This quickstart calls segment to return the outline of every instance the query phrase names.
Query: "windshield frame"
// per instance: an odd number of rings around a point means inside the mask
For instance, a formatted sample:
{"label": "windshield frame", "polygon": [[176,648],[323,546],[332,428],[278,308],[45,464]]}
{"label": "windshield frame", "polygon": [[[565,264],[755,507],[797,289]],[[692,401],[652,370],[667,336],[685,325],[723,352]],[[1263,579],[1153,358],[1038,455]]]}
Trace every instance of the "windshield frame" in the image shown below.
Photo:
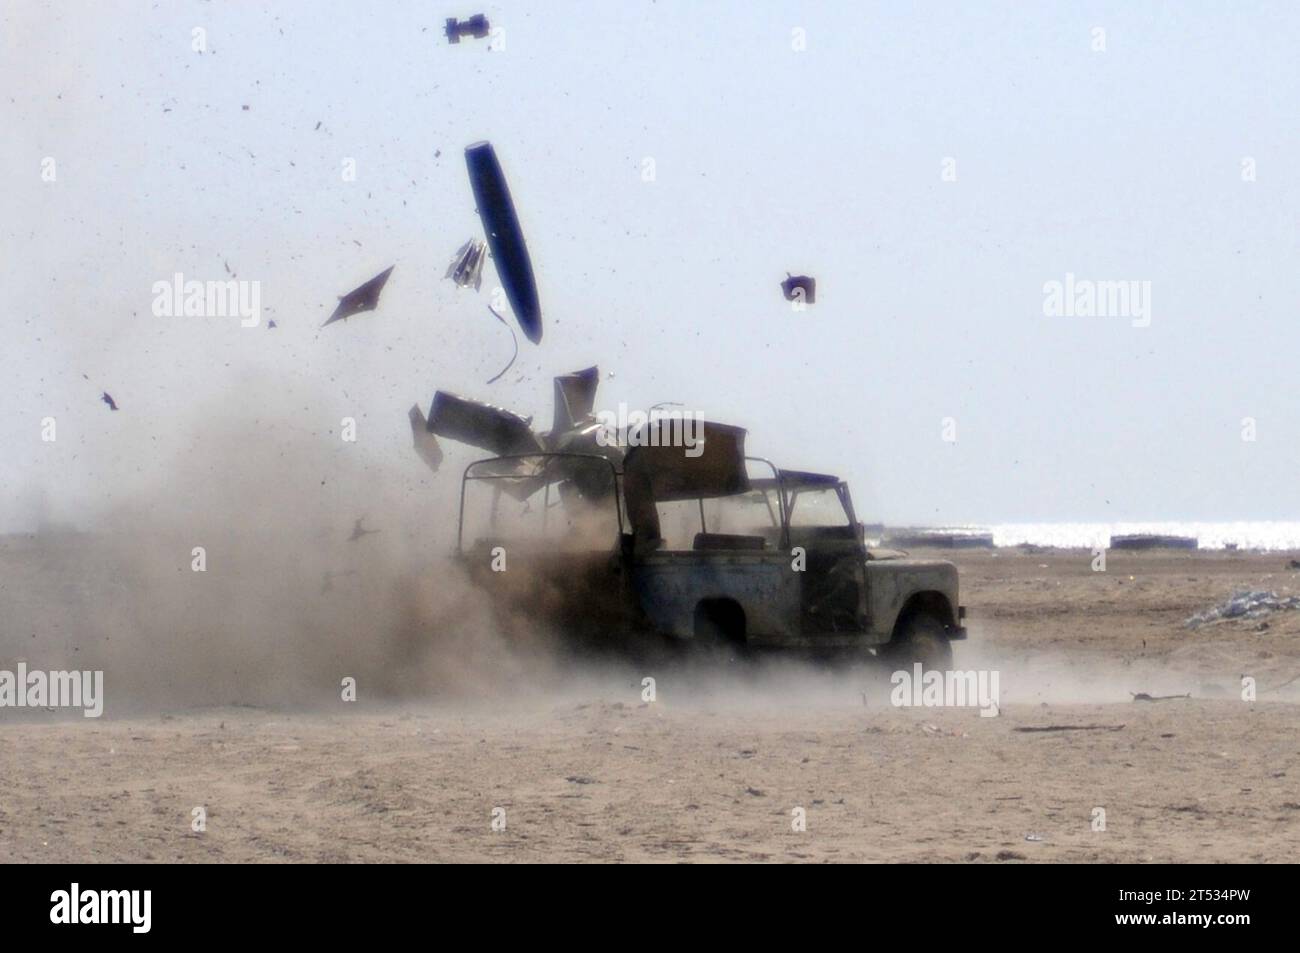
{"label": "windshield frame", "polygon": [[[471,473],[475,468],[502,461],[545,460],[549,461],[554,458],[577,459],[597,462],[609,467],[614,482],[613,503],[617,516],[619,538],[626,534],[622,486],[622,474],[614,462],[599,454],[566,452],[536,452],[482,458],[467,465],[462,476],[459,504],[456,552],[463,553],[463,537],[465,522],[466,491],[470,481],[492,481],[521,479],[521,475],[516,473],[499,473],[479,474]],[[558,480],[547,479],[544,484],[543,513],[544,527],[550,506],[550,485]],[[499,493],[500,487],[493,487]]]}

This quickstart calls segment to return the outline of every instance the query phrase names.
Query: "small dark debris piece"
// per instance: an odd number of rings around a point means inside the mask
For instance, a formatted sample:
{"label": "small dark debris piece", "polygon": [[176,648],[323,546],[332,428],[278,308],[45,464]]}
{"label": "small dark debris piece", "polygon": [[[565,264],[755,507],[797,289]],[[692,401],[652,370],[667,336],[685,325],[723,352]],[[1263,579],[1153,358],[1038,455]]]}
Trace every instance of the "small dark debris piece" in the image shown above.
{"label": "small dark debris piece", "polygon": [[250,106],[246,104],[245,104],[243,105],[242,106],[242,111],[248,111],[250,110]]}
{"label": "small dark debris piece", "polygon": [[449,42],[456,45],[464,35],[476,38],[483,38],[489,35],[490,29],[490,24],[486,16],[482,14],[476,14],[464,20],[459,20],[453,17],[446,19],[445,32]]}
{"label": "small dark debris piece", "polygon": [[1296,569],[1300,569],[1300,560],[1293,559],[1288,562],[1288,568],[1295,570]]}
{"label": "small dark debris piece", "polygon": [[1198,548],[1198,541],[1196,537],[1156,534],[1129,534],[1125,535],[1113,535],[1110,540],[1110,548],[1116,550],[1182,549],[1189,549],[1194,550]]}
{"label": "small dark debris piece", "polygon": [[349,317],[363,312],[375,310],[381,293],[391,272],[395,266],[390,267],[352,291],[339,298],[339,304],[324,326],[339,320],[345,320]]}
{"label": "small dark debris piece", "polygon": [[356,569],[343,572],[327,571],[323,574],[323,582],[321,594],[324,594],[333,590],[333,578],[337,576],[353,576],[358,574]]}
{"label": "small dark debris piece", "polygon": [[119,409],[113,397],[105,391],[100,399],[109,406],[112,411],[116,411]]}
{"label": "small dark debris piece", "polygon": [[1183,699],[1191,698],[1191,694],[1154,696],[1147,693],[1131,693],[1134,702],[1153,702],[1166,700]]}
{"label": "small dark debris piece", "polygon": [[800,300],[807,304],[815,304],[816,280],[812,277],[801,275],[792,276],[787,273],[787,277],[781,284],[782,289],[786,300],[791,301]]}
{"label": "small dark debris piece", "polygon": [[267,325],[267,329],[273,329],[279,326],[274,319],[269,319]]}
{"label": "small dark debris piece", "polygon": [[1115,731],[1122,730],[1125,726],[1124,724],[1112,725],[1105,725],[1090,724],[1086,725],[1058,725],[1036,726],[1022,726],[1013,728],[1014,732],[1029,733],[1075,731]]}
{"label": "small dark debris piece", "polygon": [[362,525],[365,515],[355,521],[353,530],[351,535],[347,541],[356,541],[363,537],[363,536],[380,532],[380,530],[365,530]]}

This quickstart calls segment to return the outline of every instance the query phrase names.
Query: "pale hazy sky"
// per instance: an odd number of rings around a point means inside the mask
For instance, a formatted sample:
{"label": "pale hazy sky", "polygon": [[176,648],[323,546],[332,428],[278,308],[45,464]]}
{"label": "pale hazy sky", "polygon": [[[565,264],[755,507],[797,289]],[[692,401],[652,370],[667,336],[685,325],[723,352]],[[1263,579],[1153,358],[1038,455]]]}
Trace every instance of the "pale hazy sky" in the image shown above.
{"label": "pale hazy sky", "polygon": [[[5,292],[0,529],[24,526],[39,488],[57,516],[80,520],[114,495],[146,484],[155,461],[203,449],[203,418],[221,401],[224,434],[291,418],[309,439],[335,443],[342,414],[362,421],[358,451],[427,483],[410,443],[405,410],[442,387],[550,419],[551,376],[597,362],[605,374],[598,408],[669,401],[749,428],[749,452],[849,477],[865,520],[984,523],[1019,520],[1296,519],[1300,472],[1300,404],[1297,400],[1300,188],[1300,6],[1282,3],[674,3],[38,2],[10,0],[0,12],[0,280]],[[493,141],[509,178],[539,280],[546,336],[498,383],[485,384],[509,356],[509,338],[483,307],[496,278],[489,264],[481,295],[441,279],[449,254],[479,229],[462,150],[478,138]],[[273,332],[221,318],[158,318],[151,313],[153,282],[170,278],[225,279],[257,280]],[[1088,279],[1150,281],[1151,326],[1139,328],[1123,317],[1045,317],[1043,285],[1069,273]],[[336,296],[396,264],[378,312],[318,331]],[[503,31],[504,49],[443,39],[443,17],[483,11]],[[818,278],[818,303],[795,314],[777,288],[788,269]],[[59,422],[55,444],[40,441],[44,416]],[[943,417],[955,419],[956,443],[941,440]],[[191,50],[193,28],[206,30],[206,53]],[[123,407],[116,415],[97,400],[104,389]],[[344,159],[356,159],[357,181],[342,179]],[[1256,420],[1256,440],[1241,439],[1245,417]],[[644,158],[654,158],[655,181],[642,181]],[[951,156],[957,181],[940,177]]]}

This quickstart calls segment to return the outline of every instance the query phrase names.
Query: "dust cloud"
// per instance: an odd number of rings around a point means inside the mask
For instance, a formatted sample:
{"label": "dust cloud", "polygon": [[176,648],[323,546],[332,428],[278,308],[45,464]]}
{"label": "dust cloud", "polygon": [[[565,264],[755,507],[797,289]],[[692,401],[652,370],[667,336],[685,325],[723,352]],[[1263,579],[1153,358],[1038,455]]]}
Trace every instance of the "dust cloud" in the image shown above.
{"label": "dust cloud", "polygon": [[0,645],[4,666],[25,660],[29,668],[103,670],[110,714],[161,706],[317,704],[340,700],[344,678],[356,679],[358,701],[409,697],[472,697],[545,676],[551,642],[534,624],[531,639],[503,641],[495,613],[453,563],[458,472],[429,473],[413,454],[379,458],[333,433],[307,432],[290,413],[277,414],[272,381],[263,381],[174,422],[169,444],[188,447],[166,459],[144,458],[137,472],[123,477],[114,503],[90,515],[76,528],[9,537],[0,551],[8,576],[9,618]]}

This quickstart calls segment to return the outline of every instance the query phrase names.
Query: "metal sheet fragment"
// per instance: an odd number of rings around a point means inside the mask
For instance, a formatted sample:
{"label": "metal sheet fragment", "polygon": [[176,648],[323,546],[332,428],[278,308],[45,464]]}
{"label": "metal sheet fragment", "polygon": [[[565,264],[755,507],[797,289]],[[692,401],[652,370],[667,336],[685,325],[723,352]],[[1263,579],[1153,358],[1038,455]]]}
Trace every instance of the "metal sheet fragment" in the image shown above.
{"label": "metal sheet fragment", "polygon": [[420,407],[417,403],[410,408],[408,415],[412,431],[414,448],[419,456],[433,472],[437,472],[443,459],[443,453],[439,445],[436,435],[427,430],[427,421]]}
{"label": "metal sheet fragment", "polygon": [[476,291],[480,289],[482,268],[486,255],[486,243],[470,238],[452,257],[444,277],[452,279],[458,287],[468,287],[472,285]]}
{"label": "metal sheet fragment", "polygon": [[335,310],[322,326],[368,311],[376,310],[380,295],[394,267],[390,266],[381,273],[339,298],[339,303]]}

